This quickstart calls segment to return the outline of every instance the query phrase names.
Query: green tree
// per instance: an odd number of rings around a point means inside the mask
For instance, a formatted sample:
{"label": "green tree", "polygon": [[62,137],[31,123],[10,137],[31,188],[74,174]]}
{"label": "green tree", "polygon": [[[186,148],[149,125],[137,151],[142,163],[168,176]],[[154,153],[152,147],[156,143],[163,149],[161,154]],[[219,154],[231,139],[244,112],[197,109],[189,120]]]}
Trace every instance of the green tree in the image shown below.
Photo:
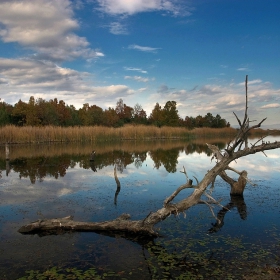
{"label": "green tree", "polygon": [[219,114],[218,113],[214,119],[214,123],[213,127],[218,128],[223,128],[228,126],[228,124],[224,118],[223,120]]}
{"label": "green tree", "polygon": [[179,124],[179,120],[180,118],[178,114],[178,110],[176,109],[176,105],[177,105],[176,101],[167,101],[163,109],[164,119],[164,125],[171,126],[178,126]]}
{"label": "green tree", "polygon": [[207,113],[204,117],[203,126],[206,127],[214,127],[214,117],[211,113]]}
{"label": "green tree", "polygon": [[68,106],[67,104],[67,109],[70,115],[70,117],[66,123],[67,126],[75,126],[82,125],[81,120],[80,120],[78,112],[74,106],[72,105]]}
{"label": "green tree", "polygon": [[13,107],[10,105],[4,102],[0,102],[0,126],[4,126],[11,123],[11,114]]}
{"label": "green tree", "polygon": [[198,115],[195,119],[195,127],[203,127],[204,119],[201,115]]}
{"label": "green tree", "polygon": [[26,124],[27,110],[27,104],[20,99],[14,106],[12,113],[13,118],[16,125],[23,126]]}
{"label": "green tree", "polygon": [[91,105],[93,106],[90,106],[88,111],[89,117],[89,125],[100,125],[102,122],[103,114],[103,110],[102,108],[95,105]]}

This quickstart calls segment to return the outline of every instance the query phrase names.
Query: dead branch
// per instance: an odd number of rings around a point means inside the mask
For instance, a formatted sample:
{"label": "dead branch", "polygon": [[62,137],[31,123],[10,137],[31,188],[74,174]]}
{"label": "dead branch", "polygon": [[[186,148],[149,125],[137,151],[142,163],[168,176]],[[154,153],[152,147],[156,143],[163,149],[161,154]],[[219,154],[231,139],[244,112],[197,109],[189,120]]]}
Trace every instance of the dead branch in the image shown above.
{"label": "dead branch", "polygon": [[164,207],[166,207],[168,203],[169,203],[184,189],[189,188],[193,188],[194,186],[192,184],[192,180],[189,180],[187,183],[182,185],[173,192],[170,196],[165,199],[164,203]]}
{"label": "dead branch", "polygon": [[217,221],[218,224],[222,223],[221,222],[217,216],[215,214],[213,210],[212,204],[211,206],[207,201],[201,200],[200,199],[199,203],[203,203],[207,205],[212,215]]}
{"label": "dead branch", "polygon": [[117,188],[115,194],[114,200],[114,204],[117,205],[117,198],[121,188],[120,182],[117,176],[116,167],[116,166],[115,164],[114,171],[114,177],[116,182]]}

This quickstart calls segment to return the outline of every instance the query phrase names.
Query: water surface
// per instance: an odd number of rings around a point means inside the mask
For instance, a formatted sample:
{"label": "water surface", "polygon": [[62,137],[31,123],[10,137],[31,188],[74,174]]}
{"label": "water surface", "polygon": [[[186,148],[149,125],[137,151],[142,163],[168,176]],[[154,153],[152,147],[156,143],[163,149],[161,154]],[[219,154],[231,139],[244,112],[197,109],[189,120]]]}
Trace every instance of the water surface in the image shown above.
{"label": "water surface", "polygon": [[[185,279],[195,279],[237,279],[257,268],[261,270],[266,266],[280,266],[280,243],[280,194],[279,190],[280,150],[266,151],[267,158],[262,154],[252,155],[231,164],[235,169],[247,171],[252,184],[247,184],[244,194],[244,200],[238,201],[231,200],[229,186],[220,179],[217,179],[213,195],[216,199],[221,199],[222,204],[232,208],[230,212],[224,211],[219,207],[214,207],[214,212],[224,219],[219,227],[206,205],[198,205],[177,217],[172,216],[158,226],[163,237],[157,239],[147,244],[140,244],[120,238],[114,238],[94,233],[69,233],[61,235],[40,236],[36,235],[22,235],[16,231],[22,226],[38,219],[61,217],[72,215],[76,221],[100,221],[114,219],[123,213],[130,213],[133,219],[143,219],[152,211],[162,207],[163,200],[187,179],[181,172],[185,166],[190,179],[202,179],[204,174],[215,164],[211,160],[210,152],[204,143],[210,140],[193,143],[176,141],[154,142],[124,142],[112,145],[59,144],[47,145],[26,145],[10,146],[10,159],[7,163],[4,155],[5,147],[1,146],[0,168],[1,172],[0,185],[0,279],[17,279],[25,274],[25,270],[34,270],[45,271],[55,266],[61,268],[76,268],[84,270],[95,267],[100,275],[110,272],[114,275],[110,279]],[[114,166],[122,188],[118,189],[114,177]],[[176,199],[181,199],[193,191],[185,189]],[[226,146],[221,139],[212,141],[222,149]],[[96,150],[95,162],[89,161],[91,150]],[[237,180],[237,174],[227,173]],[[272,137],[269,141],[280,140]]]}

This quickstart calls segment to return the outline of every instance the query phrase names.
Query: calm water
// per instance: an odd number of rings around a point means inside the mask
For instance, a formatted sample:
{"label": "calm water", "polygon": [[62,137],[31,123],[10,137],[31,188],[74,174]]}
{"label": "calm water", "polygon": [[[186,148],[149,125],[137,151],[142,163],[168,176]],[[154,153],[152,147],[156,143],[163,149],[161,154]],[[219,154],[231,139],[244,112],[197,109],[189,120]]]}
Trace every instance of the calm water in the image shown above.
{"label": "calm water", "polygon": [[[262,154],[250,156],[231,164],[235,169],[248,171],[248,176],[255,185],[247,184],[244,194],[244,201],[230,201],[229,188],[222,180],[217,179],[213,196],[226,205],[231,202],[231,212],[222,212],[220,207],[215,207],[214,212],[224,219],[221,226],[215,225],[215,220],[206,205],[198,205],[186,212],[186,216],[170,217],[158,226],[163,237],[146,244],[140,244],[120,238],[114,238],[94,233],[72,233],[44,236],[19,234],[17,230],[23,225],[39,219],[61,217],[72,215],[76,221],[100,221],[114,219],[123,213],[130,213],[133,219],[143,219],[152,211],[162,207],[163,200],[187,179],[180,171],[185,167],[190,178],[194,176],[200,179],[214,164],[204,142],[201,143],[171,142],[128,142],[112,145],[81,145],[77,144],[57,145],[10,146],[10,162],[5,161],[5,147],[0,146],[0,243],[0,279],[17,279],[28,274],[24,271],[37,270],[43,272],[55,266],[63,269],[70,268],[78,268],[84,271],[94,267],[99,274],[111,273],[112,279],[237,279],[253,270],[261,270],[266,266],[280,266],[280,260],[280,175],[280,149],[266,152],[267,158]],[[121,187],[118,193],[114,175],[115,164]],[[94,164],[89,161],[91,150],[96,150],[96,158]],[[187,196],[192,190],[185,190],[176,200]],[[223,142],[216,140],[216,144],[223,148]],[[280,140],[271,137],[270,141]],[[236,174],[232,174],[233,179],[237,178]]]}

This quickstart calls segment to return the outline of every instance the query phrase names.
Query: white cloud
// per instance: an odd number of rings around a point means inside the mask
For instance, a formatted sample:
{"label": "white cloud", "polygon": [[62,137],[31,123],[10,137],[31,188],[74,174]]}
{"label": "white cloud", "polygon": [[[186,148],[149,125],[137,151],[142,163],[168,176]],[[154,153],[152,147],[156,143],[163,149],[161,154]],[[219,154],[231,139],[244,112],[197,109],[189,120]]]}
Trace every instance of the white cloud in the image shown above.
{"label": "white cloud", "polygon": [[70,0],[62,0],[58,1],[52,0],[26,0],[24,1],[1,1],[0,6],[0,22],[3,26],[0,30],[0,36],[5,43],[17,42],[23,46],[36,52],[36,57],[43,59],[51,59],[56,61],[60,61],[74,59],[79,57],[88,58],[103,56],[102,52],[93,50],[89,46],[89,42],[83,37],[78,36],[73,33],[79,26],[78,22],[73,17],[73,12]]}
{"label": "white cloud", "polygon": [[104,96],[117,97],[122,96],[129,95],[134,93],[134,90],[130,89],[128,86],[124,85],[109,85],[111,86],[99,87],[95,87],[93,88],[93,92],[97,94],[96,98],[98,98],[98,95],[101,95],[101,100]]}
{"label": "white cloud", "polygon": [[[77,82],[84,78],[82,77],[88,75],[84,72],[78,72],[74,70],[67,68],[62,68],[50,62],[45,62],[32,60],[14,59],[6,59],[0,58],[0,74],[4,79],[8,81],[9,87],[15,90],[21,91],[24,88],[34,89],[38,91],[46,90],[51,87],[55,87],[57,89],[64,89],[73,86]],[[71,79],[71,83],[69,83],[70,77]]]}
{"label": "white cloud", "polygon": [[125,67],[123,68],[127,71],[135,71],[145,74],[149,73],[145,70],[140,69],[142,68],[127,67]]}
{"label": "white cloud", "polygon": [[[250,85],[258,84],[262,83],[262,80],[258,79],[250,81],[249,80],[247,84]],[[237,85],[241,86],[244,86],[244,82],[240,83]]]}
{"label": "white cloud", "polygon": [[171,14],[175,16],[182,15],[186,16],[191,15],[191,10],[186,4],[185,0],[145,0],[96,0],[99,4],[99,10],[108,14],[113,15],[131,15],[142,12],[150,12],[157,11],[166,12]]}
{"label": "white cloud", "polygon": [[154,78],[151,79],[142,77],[140,76],[125,76],[124,79],[130,79],[140,82],[149,82],[150,80],[154,80]]}
{"label": "white cloud", "polygon": [[261,107],[261,109],[275,108],[279,108],[280,106],[280,104],[278,103],[271,103],[273,104],[268,104]]}
{"label": "white cloud", "polygon": [[215,86],[211,85],[206,85],[202,86],[198,92],[201,94],[206,95],[215,95],[221,93],[223,89],[219,86],[213,85]]}
{"label": "white cloud", "polygon": [[144,46],[135,45],[134,43],[134,45],[130,45],[129,44],[128,49],[132,49],[137,50],[144,52],[151,52],[155,53],[161,48],[156,48]]}
{"label": "white cloud", "polygon": [[100,106],[104,107],[104,103],[120,96],[124,97],[132,94],[136,92],[125,85],[112,85],[100,87],[89,84],[88,78],[90,77],[90,74],[86,72],[79,72],[72,69],[60,67],[50,62],[34,61],[36,60],[6,59],[0,58],[0,74],[1,80],[0,95],[2,100],[10,104],[14,104],[20,99],[27,102],[32,94],[35,98],[52,99],[58,96],[68,104],[81,108],[84,103],[97,104],[98,101]]}
{"label": "white cloud", "polygon": [[124,25],[119,22],[113,22],[109,25],[110,31],[111,33],[117,35],[127,35],[128,33],[127,29]]}
{"label": "white cloud", "polygon": [[249,71],[249,68],[243,67],[241,67],[236,70],[238,71]]}
{"label": "white cloud", "polygon": [[[245,83],[232,83],[223,85],[213,84],[206,84],[199,87],[196,87],[192,90],[179,89],[169,88],[168,85],[163,85],[159,87],[156,94],[150,94],[150,101],[155,102],[161,101],[161,105],[163,105],[169,100],[174,100],[177,102],[179,113],[181,117],[190,116],[204,115],[209,112],[214,115],[219,114],[233,125],[237,123],[237,122],[233,114],[234,111],[241,119],[243,117],[245,102]],[[269,120],[271,119],[275,119],[275,114],[279,114],[280,100],[280,90],[275,90],[271,84],[257,79],[252,81],[248,89],[249,93],[249,112],[251,119],[260,120],[261,109],[267,109],[265,113]]]}
{"label": "white cloud", "polygon": [[142,88],[138,89],[138,92],[143,92],[147,90],[147,88]]}

